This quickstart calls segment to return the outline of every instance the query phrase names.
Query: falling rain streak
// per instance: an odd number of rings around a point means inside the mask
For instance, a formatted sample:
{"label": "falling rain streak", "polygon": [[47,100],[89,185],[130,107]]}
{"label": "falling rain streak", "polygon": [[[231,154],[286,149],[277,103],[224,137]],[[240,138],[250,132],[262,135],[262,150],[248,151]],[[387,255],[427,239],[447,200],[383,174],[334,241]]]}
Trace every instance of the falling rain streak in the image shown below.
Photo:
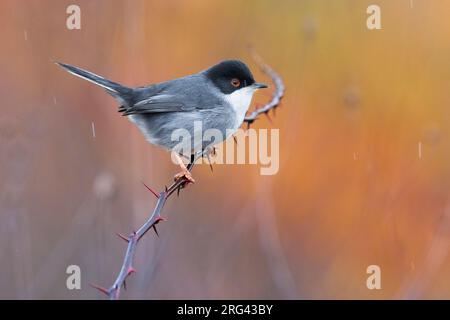
{"label": "falling rain streak", "polygon": [[96,136],[95,131],[95,127],[94,122],[91,122],[92,132],[93,138],[97,137]]}
{"label": "falling rain streak", "polygon": [[422,157],[422,144],[420,141],[418,144],[418,154],[420,160]]}

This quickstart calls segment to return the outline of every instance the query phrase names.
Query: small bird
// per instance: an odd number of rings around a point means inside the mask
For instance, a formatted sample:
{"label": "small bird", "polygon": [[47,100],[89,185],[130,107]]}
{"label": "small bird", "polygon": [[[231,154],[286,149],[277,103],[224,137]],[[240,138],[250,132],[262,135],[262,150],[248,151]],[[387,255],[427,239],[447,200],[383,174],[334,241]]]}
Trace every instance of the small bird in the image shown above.
{"label": "small bird", "polygon": [[[178,129],[183,129],[188,131],[191,138],[190,145],[192,154],[198,150],[204,151],[213,145],[221,142],[226,139],[240,127],[243,122],[255,91],[262,88],[268,88],[265,84],[255,82],[253,75],[245,63],[238,60],[226,60],[198,73],[151,85],[133,88],[127,87],[80,68],[68,64],[55,62],[60,66],[72,74],[102,87],[119,102],[119,111],[136,125],[150,143],[168,150],[173,150],[180,142],[172,139],[172,133]],[[199,126],[194,126],[194,122],[200,122],[202,131],[213,129],[219,130],[223,138],[213,142],[194,139]],[[173,152],[182,170],[174,179],[179,179],[183,177],[194,183],[194,180],[181,159],[178,153]]]}

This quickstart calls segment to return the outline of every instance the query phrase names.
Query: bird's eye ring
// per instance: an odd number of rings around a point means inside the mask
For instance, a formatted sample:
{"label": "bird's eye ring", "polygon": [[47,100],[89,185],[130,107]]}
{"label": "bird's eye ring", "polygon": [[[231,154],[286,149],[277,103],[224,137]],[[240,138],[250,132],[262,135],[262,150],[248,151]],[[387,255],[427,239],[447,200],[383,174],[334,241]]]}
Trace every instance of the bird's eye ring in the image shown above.
{"label": "bird's eye ring", "polygon": [[231,85],[236,88],[240,86],[240,80],[236,78],[233,78],[231,81]]}

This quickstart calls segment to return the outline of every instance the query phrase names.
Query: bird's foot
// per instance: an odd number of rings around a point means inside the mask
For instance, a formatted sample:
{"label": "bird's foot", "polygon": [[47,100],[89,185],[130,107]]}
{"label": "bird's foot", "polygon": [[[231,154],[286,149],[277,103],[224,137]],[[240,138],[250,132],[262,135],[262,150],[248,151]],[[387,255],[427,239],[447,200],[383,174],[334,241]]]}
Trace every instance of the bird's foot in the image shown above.
{"label": "bird's foot", "polygon": [[174,175],[174,181],[184,180],[189,183],[195,183],[195,179],[192,176],[191,172],[188,171],[187,168],[182,168],[182,171]]}
{"label": "bird's foot", "polygon": [[187,168],[180,156],[176,152],[175,154],[175,158],[177,162],[181,169],[181,172],[177,173],[174,177],[175,182],[176,181],[180,181],[181,179],[188,183],[195,183],[195,181],[193,178],[191,173]]}

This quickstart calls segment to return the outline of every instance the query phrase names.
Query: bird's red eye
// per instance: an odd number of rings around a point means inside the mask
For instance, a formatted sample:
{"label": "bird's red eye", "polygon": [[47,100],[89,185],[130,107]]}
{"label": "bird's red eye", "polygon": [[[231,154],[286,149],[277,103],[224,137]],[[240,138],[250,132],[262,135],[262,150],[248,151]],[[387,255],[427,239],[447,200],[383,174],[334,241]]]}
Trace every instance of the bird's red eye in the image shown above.
{"label": "bird's red eye", "polygon": [[240,80],[236,78],[234,78],[231,80],[231,84],[234,88],[235,86],[236,88],[240,86]]}

